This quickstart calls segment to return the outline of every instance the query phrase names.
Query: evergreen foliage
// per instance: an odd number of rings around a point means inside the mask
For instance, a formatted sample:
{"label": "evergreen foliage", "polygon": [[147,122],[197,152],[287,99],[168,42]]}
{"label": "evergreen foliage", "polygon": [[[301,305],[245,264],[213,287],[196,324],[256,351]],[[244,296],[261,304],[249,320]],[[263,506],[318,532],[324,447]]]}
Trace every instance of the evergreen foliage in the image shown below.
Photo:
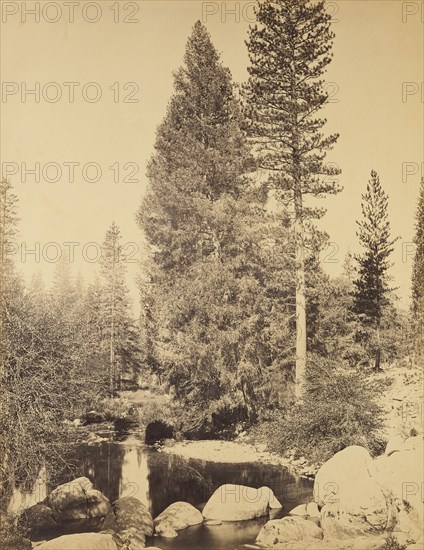
{"label": "evergreen foliage", "polygon": [[388,217],[388,197],[380,183],[379,176],[375,171],[371,171],[371,178],[368,183],[366,193],[362,195],[362,220],[357,222],[359,229],[357,233],[364,252],[356,257],[358,265],[357,276],[354,281],[353,302],[353,310],[359,317],[364,328],[363,338],[371,341],[371,345],[374,349],[375,363],[375,369],[379,370],[381,359],[381,328],[384,312],[391,306],[391,294],[393,290],[389,284],[390,280],[388,271],[391,266],[389,258],[394,249],[393,245],[398,240],[390,237],[390,223]]}
{"label": "evergreen foliage", "polygon": [[263,245],[269,239],[283,243],[288,239],[287,224],[272,222],[266,208],[267,194],[263,186],[249,181],[248,171],[255,168],[240,126],[240,112],[229,73],[222,65],[205,28],[198,21],[188,41],[183,66],[175,74],[175,92],[169,104],[167,115],[158,130],[154,154],[148,172],[150,187],[138,214],[138,221],[149,242],[151,261],[143,285],[143,303],[148,306],[143,319],[149,360],[158,374],[174,387],[178,399],[186,400],[200,416],[217,408],[217,403],[243,411],[241,417],[256,418],[259,394],[269,371],[276,362],[281,367],[292,352],[293,338],[290,334],[290,314],[288,310],[289,278],[275,277],[276,273],[288,270],[292,260],[287,256],[274,257],[274,266],[267,265]]}
{"label": "evergreen foliage", "polygon": [[412,278],[412,311],[415,324],[416,340],[416,349],[418,357],[423,357],[424,353],[424,177],[421,180],[416,219],[414,242],[416,246],[416,250],[414,260]]}
{"label": "evergreen foliage", "polygon": [[333,177],[340,172],[336,165],[324,162],[326,154],[336,142],[338,135],[325,136],[321,133],[326,120],[318,116],[328,97],[322,77],[331,59],[332,40],[334,36],[330,29],[330,15],[325,11],[324,2],[313,3],[308,0],[280,0],[260,3],[256,13],[257,24],[251,28],[247,44],[250,58],[249,79],[244,89],[246,126],[259,159],[259,165],[269,173],[268,185],[275,190],[277,198],[290,207],[293,214],[296,251],[296,320],[297,330],[296,369],[297,397],[301,398],[304,390],[307,346],[305,269],[305,246],[304,223],[306,219],[321,217],[325,210],[304,204],[306,196],[319,197],[339,192],[340,188]]}

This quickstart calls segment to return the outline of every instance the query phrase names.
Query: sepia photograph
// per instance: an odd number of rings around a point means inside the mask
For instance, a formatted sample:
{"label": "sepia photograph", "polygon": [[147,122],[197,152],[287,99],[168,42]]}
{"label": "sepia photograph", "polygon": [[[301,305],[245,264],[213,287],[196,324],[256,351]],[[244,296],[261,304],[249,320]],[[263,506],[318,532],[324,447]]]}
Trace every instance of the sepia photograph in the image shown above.
{"label": "sepia photograph", "polygon": [[424,550],[424,2],[418,0],[0,0],[0,550]]}

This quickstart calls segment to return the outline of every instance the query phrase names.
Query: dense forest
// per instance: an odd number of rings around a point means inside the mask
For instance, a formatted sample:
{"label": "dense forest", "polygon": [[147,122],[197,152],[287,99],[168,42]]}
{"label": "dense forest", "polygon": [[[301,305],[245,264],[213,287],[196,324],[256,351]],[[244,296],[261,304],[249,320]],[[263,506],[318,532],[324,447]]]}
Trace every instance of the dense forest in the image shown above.
{"label": "dense forest", "polygon": [[92,410],[120,408],[121,392],[146,384],[157,392],[173,396],[166,407],[150,411],[150,418],[170,423],[183,438],[232,437],[243,429],[266,437],[270,448],[282,453],[290,450],[319,462],[351,444],[362,445],[377,453],[381,448],[382,411],[376,400],[384,384],[378,375],[389,363],[420,364],[424,351],[424,179],[417,200],[411,306],[407,312],[400,309],[391,276],[393,247],[398,237],[390,231],[390,201],[375,167],[369,166],[369,181],[344,183],[363,187],[362,203],[356,205],[359,254],[346,256],[342,274],[330,278],[319,259],[330,238],[315,222],[326,214],[316,199],[341,192],[334,164],[326,162],[326,153],[337,147],[337,135],[326,134],[321,110],[329,100],[323,76],[332,57],[333,33],[323,3],[282,1],[261,4],[247,41],[250,62],[248,82],[238,87],[220,57],[205,26],[197,21],[187,42],[183,64],[174,73],[174,91],[156,135],[155,150],[147,170],[149,186],[134,217],[146,242],[138,280],[141,305],[140,318],[133,318],[127,282],[126,259],[119,227],[112,221],[105,233],[96,279],[88,283],[76,272],[66,255],[56,264],[53,284],[47,285],[38,273],[26,284],[9,251],[19,232],[19,208],[12,181],[2,181],[0,195],[1,282],[0,351],[1,425],[0,462],[3,484],[35,478],[46,456],[61,458],[68,423]]}

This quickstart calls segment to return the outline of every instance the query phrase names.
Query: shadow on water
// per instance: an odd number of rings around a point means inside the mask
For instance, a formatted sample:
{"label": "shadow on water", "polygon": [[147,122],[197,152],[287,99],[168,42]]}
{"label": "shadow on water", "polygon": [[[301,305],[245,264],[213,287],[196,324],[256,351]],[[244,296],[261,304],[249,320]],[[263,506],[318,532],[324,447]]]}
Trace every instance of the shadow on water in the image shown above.
{"label": "shadow on water", "polygon": [[[88,477],[98,489],[108,497],[111,502],[122,496],[135,496],[144,503],[155,517],[170,504],[179,500],[189,502],[201,510],[212,493],[221,485],[227,483],[242,484],[257,488],[265,485],[271,488],[284,507],[272,513],[272,517],[282,517],[297,504],[312,500],[312,481],[295,476],[282,466],[253,463],[227,464],[183,458],[170,454],[162,453],[145,445],[133,435],[125,440],[120,442],[105,442],[95,445],[79,444],[66,460],[74,464],[74,468],[65,468],[58,476],[57,484],[66,482],[81,474]],[[219,526],[201,525],[182,531],[176,539],[155,538],[150,542],[166,550],[198,549],[207,550],[232,550],[238,545],[253,542],[261,528],[267,521],[268,517],[242,522],[225,522]],[[28,506],[44,498],[38,486],[31,491],[16,490],[9,508],[15,510],[20,506]],[[43,491],[47,493],[53,488],[44,486]]]}

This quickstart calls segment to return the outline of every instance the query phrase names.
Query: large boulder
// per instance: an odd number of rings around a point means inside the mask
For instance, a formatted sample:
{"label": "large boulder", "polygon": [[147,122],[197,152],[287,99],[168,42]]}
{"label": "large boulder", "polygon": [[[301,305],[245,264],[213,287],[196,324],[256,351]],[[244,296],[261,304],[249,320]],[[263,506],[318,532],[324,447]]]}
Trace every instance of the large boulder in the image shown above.
{"label": "large boulder", "polygon": [[320,521],[326,537],[334,539],[341,539],[373,535],[377,535],[391,529],[394,524],[396,511],[387,503],[386,498],[377,483],[374,482],[369,485],[362,483],[358,485],[357,491],[352,491],[351,496],[344,499],[337,503],[327,504],[322,508]]}
{"label": "large boulder", "polygon": [[238,521],[254,519],[268,514],[269,509],[281,508],[281,505],[270,488],[264,486],[258,489],[241,485],[226,484],[219,487],[213,494],[208,501],[203,511],[203,517],[207,520]]}
{"label": "large boulder", "polygon": [[314,486],[314,497],[316,502],[321,509],[321,525],[325,534],[326,538],[343,539],[373,535],[377,535],[393,528],[397,510],[390,492],[384,489],[375,478],[377,471],[376,465],[366,449],[356,446],[351,446],[336,454],[321,467],[316,476]]}
{"label": "large boulder", "polygon": [[314,502],[309,502],[306,507],[306,514],[309,518],[320,519],[320,513],[317,504]]}
{"label": "large boulder", "polygon": [[65,535],[49,541],[37,546],[37,550],[118,550],[118,545],[115,540],[115,538],[112,534],[94,533],[85,533],[81,534]]}
{"label": "large boulder", "polygon": [[58,530],[59,526],[53,514],[53,510],[45,504],[39,503],[30,507],[23,511],[19,519],[19,524],[28,535],[32,538],[32,537],[54,532]]}
{"label": "large boulder", "polygon": [[102,493],[95,489],[88,478],[82,477],[59,486],[46,497],[44,501],[28,508],[20,515],[19,524],[26,529],[31,537],[38,537],[39,535],[55,533],[59,534],[77,531],[95,531],[101,529],[103,521],[111,506],[109,501]]}
{"label": "large boulder", "polygon": [[292,542],[302,542],[305,548],[313,548],[317,541],[323,538],[323,531],[312,522],[304,519],[298,516],[288,516],[281,519],[268,521],[261,529],[257,537],[256,541],[259,545],[263,545],[267,548],[271,548]]}
{"label": "large boulder", "polygon": [[203,517],[201,512],[189,503],[178,501],[167,507],[160,515],[155,518],[154,523],[155,533],[161,536],[170,538],[175,537],[178,535],[177,531],[184,529],[190,526],[201,524],[203,521]]}
{"label": "large boulder", "polygon": [[91,481],[85,477],[81,477],[60,486],[50,493],[43,503],[52,509],[54,517],[59,524],[65,525],[71,523],[79,522],[84,523],[85,528],[89,527],[96,528],[100,527],[111,506],[109,500],[99,491],[93,488]]}
{"label": "large boulder", "polygon": [[390,438],[386,446],[385,453],[385,455],[390,456],[392,453],[397,452],[401,450],[403,445],[404,445],[404,439],[401,434],[397,434]]}
{"label": "large boulder", "polygon": [[403,444],[400,450],[403,451],[416,451],[421,453],[421,455],[423,454],[424,446],[424,440],[422,434],[421,436],[417,436],[409,437]]}
{"label": "large boulder", "polygon": [[92,488],[91,482],[86,478],[79,478],[68,483],[58,486],[55,490],[50,493],[45,501],[46,505],[53,509],[58,519],[64,521],[69,520],[86,519],[87,515],[87,506],[86,491]]}
{"label": "large boulder", "polygon": [[424,504],[422,498],[422,493],[424,485],[424,473],[423,454],[420,448],[419,439],[409,438],[414,441],[408,443],[407,450],[401,450],[378,460],[378,471],[375,478],[385,491],[389,491],[395,501],[398,512],[394,532],[405,533],[409,535],[411,540],[418,541],[424,529]]}
{"label": "large boulder", "polygon": [[301,504],[295,507],[294,509],[290,510],[289,515],[294,516],[299,516],[307,519],[312,518],[315,520],[320,520],[320,513],[317,504],[314,502],[310,502],[306,504]]}
{"label": "large boulder", "polygon": [[123,497],[114,502],[113,505],[105,519],[103,526],[103,530],[111,530],[115,531],[123,542],[130,546],[132,550],[137,550],[145,547],[145,536],[153,536],[153,520],[151,514],[143,503],[135,497]]}
{"label": "large boulder", "polygon": [[289,514],[293,516],[297,516],[306,517],[307,515],[307,505],[305,504],[301,504],[290,510]]}
{"label": "large boulder", "polygon": [[321,466],[315,477],[313,492],[315,501],[320,509],[325,504],[338,502],[340,498],[343,498],[343,492],[347,490],[355,484],[358,478],[369,479],[377,470],[369,453],[365,448],[358,446],[350,446],[336,454]]}

